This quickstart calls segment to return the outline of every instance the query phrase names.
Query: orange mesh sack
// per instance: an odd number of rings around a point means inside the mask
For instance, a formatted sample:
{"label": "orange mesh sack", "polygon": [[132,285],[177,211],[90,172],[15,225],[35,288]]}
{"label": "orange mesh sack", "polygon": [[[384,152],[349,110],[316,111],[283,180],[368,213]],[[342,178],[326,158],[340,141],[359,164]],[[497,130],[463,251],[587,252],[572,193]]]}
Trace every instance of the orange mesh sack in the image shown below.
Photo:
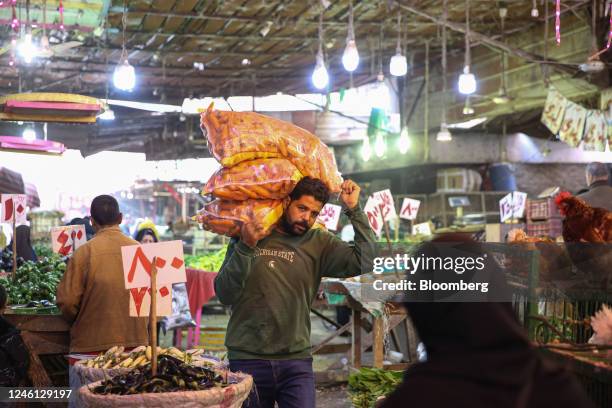
{"label": "orange mesh sack", "polygon": [[232,167],[243,161],[265,158],[285,158],[292,162],[303,175],[321,179],[332,192],[339,192],[342,181],[333,154],[329,148],[319,140],[316,136],[301,128],[289,123],[252,112],[214,111],[212,104],[207,110],[201,114],[201,125],[206,134],[211,154],[225,167]]}
{"label": "orange mesh sack", "polygon": [[267,233],[273,228],[283,214],[283,208],[281,200],[257,200],[235,201],[217,199],[205,205],[203,209],[199,211],[196,217],[197,221],[201,223],[204,229],[211,231],[215,233],[232,237],[239,236],[242,224],[246,222],[251,222],[260,223]]}
{"label": "orange mesh sack", "polygon": [[299,170],[287,159],[259,159],[242,162],[230,168],[223,168],[217,171],[208,181],[202,192],[203,195],[212,194],[217,198],[232,200],[263,199],[283,199],[291,192],[302,176]]}

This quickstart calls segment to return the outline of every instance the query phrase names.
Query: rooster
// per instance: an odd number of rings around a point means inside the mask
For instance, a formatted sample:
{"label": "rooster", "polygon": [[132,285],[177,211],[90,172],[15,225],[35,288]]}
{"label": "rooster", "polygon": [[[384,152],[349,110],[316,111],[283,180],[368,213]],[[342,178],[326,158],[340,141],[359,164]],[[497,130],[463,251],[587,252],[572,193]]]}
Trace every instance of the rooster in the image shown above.
{"label": "rooster", "polygon": [[[595,316],[591,317],[591,323],[594,333],[587,343],[592,344],[612,346],[612,308],[609,308],[605,303],[600,311],[596,312]],[[612,358],[612,350],[608,350],[607,355]]]}
{"label": "rooster", "polygon": [[583,200],[577,197],[573,196],[568,192],[561,192],[555,198],[555,203],[559,209],[560,213],[565,217],[562,226],[562,234],[563,238],[566,243],[582,242],[597,243],[612,243],[612,213],[603,208],[594,208],[590,206]]}

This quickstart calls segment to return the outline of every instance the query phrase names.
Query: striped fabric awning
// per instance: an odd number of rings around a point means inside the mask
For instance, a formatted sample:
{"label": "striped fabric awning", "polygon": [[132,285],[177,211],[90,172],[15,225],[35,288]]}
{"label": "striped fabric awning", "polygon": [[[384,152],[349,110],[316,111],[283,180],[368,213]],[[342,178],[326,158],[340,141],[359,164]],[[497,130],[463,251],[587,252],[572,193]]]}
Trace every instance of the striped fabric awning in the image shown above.
{"label": "striped fabric awning", "polygon": [[24,182],[21,174],[6,168],[0,167],[0,194],[4,193],[7,194],[27,194],[27,204],[31,209],[34,208],[40,207],[40,198],[36,186],[33,184]]}
{"label": "striped fabric awning", "polygon": [[3,193],[21,194],[25,193],[25,186],[21,174],[0,166],[0,194]]}

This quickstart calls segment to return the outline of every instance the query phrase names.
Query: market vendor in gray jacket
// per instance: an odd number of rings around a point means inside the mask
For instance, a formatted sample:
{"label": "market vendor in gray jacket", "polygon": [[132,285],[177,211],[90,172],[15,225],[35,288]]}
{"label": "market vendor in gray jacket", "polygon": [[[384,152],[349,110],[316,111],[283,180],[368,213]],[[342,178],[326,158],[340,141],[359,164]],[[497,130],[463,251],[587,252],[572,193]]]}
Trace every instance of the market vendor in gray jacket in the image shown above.
{"label": "market vendor in gray jacket", "polygon": [[311,408],[315,406],[315,388],[312,364],[310,336],[311,327],[310,314],[311,304],[317,293],[322,277],[344,278],[359,275],[366,256],[363,243],[375,242],[365,214],[359,207],[360,187],[351,180],[344,181],[340,198],[355,231],[355,245],[349,245],[331,233],[321,229],[312,229],[320,211],[329,199],[329,190],[321,180],[306,177],[300,181],[284,203],[285,211],[278,227],[267,235],[259,225],[243,224],[240,240],[232,240],[223,265],[215,280],[216,293],[221,303],[232,306],[232,313],[228,326],[225,344],[228,350],[231,370],[249,373],[254,377],[255,389],[245,404],[249,407],[273,407],[276,401],[280,408],[298,407]]}

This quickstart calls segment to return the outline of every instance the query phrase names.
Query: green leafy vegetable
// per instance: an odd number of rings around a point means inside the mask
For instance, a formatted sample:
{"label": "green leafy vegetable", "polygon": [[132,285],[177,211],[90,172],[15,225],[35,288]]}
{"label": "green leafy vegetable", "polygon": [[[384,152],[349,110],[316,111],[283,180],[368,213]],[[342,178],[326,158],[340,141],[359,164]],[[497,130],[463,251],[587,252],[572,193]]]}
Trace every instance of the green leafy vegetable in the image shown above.
{"label": "green leafy vegetable", "polygon": [[213,272],[218,272],[225,258],[227,247],[224,248],[212,253],[201,256],[186,255],[185,260],[186,266],[190,268]]}
{"label": "green leafy vegetable", "polygon": [[355,408],[373,408],[378,398],[382,396],[386,396],[393,392],[402,381],[403,377],[403,372],[372,368],[363,367],[357,372],[350,375],[348,381],[349,386],[348,390],[352,403]]}

